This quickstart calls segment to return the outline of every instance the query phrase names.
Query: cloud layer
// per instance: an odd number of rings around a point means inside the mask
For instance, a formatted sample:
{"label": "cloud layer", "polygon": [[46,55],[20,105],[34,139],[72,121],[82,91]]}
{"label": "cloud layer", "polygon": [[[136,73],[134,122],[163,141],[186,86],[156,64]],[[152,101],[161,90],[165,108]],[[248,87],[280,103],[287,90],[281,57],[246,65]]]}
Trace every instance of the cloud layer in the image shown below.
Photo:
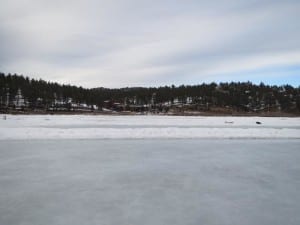
{"label": "cloud layer", "polygon": [[191,84],[214,81],[248,80],[256,82],[263,81],[269,83],[284,83],[289,82],[295,85],[300,84],[300,2],[296,0],[279,1],[275,0],[218,0],[206,1],[198,0],[174,1],[112,0],[66,0],[62,1],[30,0],[2,0],[0,4],[0,71],[17,73],[43,79],[92,87],[156,86],[170,84]]}

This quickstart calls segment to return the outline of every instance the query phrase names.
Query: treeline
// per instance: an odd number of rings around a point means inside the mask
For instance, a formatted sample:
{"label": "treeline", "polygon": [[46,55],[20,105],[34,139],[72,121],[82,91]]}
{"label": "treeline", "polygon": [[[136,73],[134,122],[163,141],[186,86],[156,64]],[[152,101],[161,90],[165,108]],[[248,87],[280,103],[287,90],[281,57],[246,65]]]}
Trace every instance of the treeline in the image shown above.
{"label": "treeline", "polygon": [[300,112],[300,87],[294,87],[290,85],[276,86],[272,86],[263,84],[257,85],[250,82],[212,83],[208,84],[175,86],[153,87],[146,88],[142,87],[124,88],[117,89],[99,88],[88,89],[71,85],[64,85],[53,82],[49,82],[42,80],[31,79],[21,75],[0,73],[0,96],[2,106],[7,100],[8,95],[11,102],[20,89],[22,94],[32,108],[39,102],[39,104],[49,105],[58,99],[66,102],[68,98],[77,103],[84,103],[101,107],[105,104],[105,101],[118,102],[125,104],[163,104],[168,101],[170,104],[177,103],[187,104],[209,105],[213,107],[230,108],[237,110],[254,111],[265,108],[287,112]]}

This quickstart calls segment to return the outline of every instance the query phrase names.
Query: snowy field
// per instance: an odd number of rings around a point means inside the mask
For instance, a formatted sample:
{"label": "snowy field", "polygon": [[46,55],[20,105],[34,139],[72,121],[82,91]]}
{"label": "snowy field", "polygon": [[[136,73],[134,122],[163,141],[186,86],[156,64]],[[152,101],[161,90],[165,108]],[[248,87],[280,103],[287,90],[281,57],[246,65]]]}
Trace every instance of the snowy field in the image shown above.
{"label": "snowy field", "polygon": [[7,115],[6,120],[0,117],[0,224],[7,225],[146,225],[197,225],[201,224],[210,225],[261,225],[300,225],[300,219],[300,122],[299,118],[218,117],[117,116],[17,116]]}
{"label": "snowy field", "polygon": [[[102,116],[68,115],[67,116],[59,115],[23,116],[19,115],[15,116],[7,115],[5,120],[0,117],[0,140],[15,139],[13,140],[36,139],[134,139],[162,139],[166,138],[170,139],[201,138],[239,138],[254,139],[283,138],[300,139],[300,118],[260,117],[186,117],[164,116]],[[256,122],[261,122],[261,124],[256,124]]]}

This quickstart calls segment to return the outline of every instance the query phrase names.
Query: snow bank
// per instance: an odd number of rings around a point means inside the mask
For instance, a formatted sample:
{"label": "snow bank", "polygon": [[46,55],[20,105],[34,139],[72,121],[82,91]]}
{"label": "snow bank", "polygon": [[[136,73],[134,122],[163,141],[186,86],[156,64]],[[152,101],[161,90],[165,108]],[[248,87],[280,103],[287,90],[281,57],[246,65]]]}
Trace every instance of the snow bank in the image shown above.
{"label": "snow bank", "polygon": [[[300,139],[300,118],[261,117],[186,117],[164,116],[97,116],[75,115],[15,115],[6,115],[6,119],[0,117],[0,140],[49,139],[148,139],[162,139],[166,138],[170,139],[195,138],[239,138],[260,139],[285,138]],[[260,122],[260,124],[255,123]]]}

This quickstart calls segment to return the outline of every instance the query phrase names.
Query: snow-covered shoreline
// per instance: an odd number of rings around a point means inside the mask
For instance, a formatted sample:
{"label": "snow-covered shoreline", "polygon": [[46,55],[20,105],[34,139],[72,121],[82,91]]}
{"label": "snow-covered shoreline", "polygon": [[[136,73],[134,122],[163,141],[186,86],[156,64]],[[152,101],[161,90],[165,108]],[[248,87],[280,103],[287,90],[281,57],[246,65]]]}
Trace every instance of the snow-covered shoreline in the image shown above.
{"label": "snow-covered shoreline", "polygon": [[136,116],[132,117],[128,116],[114,116],[70,115],[8,115],[0,117],[0,140],[18,140],[51,139],[187,139],[185,138],[198,139],[216,138],[223,139],[270,139],[274,138],[279,139],[300,139],[300,118],[274,117],[207,117],[191,116],[187,117],[181,116]]}

